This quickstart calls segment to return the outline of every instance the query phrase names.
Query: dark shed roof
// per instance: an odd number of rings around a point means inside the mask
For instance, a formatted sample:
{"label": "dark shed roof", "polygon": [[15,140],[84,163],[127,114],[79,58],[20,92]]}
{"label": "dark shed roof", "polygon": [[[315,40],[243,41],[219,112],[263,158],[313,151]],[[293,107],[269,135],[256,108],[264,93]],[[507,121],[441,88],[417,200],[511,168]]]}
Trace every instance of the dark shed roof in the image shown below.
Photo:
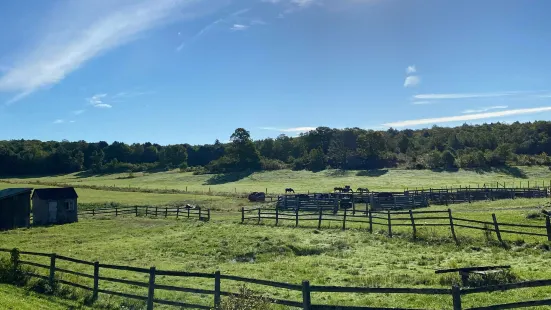
{"label": "dark shed roof", "polygon": [[32,197],[33,199],[36,195],[39,199],[46,200],[70,199],[75,199],[79,197],[73,187],[66,187],[64,188],[47,188],[35,189],[33,193]]}
{"label": "dark shed roof", "polygon": [[3,199],[4,199],[21,194],[29,192],[27,193],[29,193],[34,189],[30,188],[7,188],[9,189],[0,190],[0,200]]}

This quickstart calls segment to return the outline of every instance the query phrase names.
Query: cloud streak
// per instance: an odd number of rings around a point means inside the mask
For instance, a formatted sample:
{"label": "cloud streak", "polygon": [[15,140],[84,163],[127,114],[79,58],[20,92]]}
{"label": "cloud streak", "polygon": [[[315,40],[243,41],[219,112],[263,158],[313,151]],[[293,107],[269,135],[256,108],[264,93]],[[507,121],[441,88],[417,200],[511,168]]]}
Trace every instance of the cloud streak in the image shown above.
{"label": "cloud streak", "polygon": [[408,66],[406,69],[406,74],[412,74],[416,72],[416,68],[415,65],[410,65],[412,66]]}
{"label": "cloud streak", "polygon": [[[162,24],[182,18],[181,9],[186,8],[195,2],[190,0],[140,0],[123,6],[119,6],[91,17],[80,19],[69,10],[51,20],[52,24],[56,20],[62,20],[66,21],[63,28],[53,30],[42,35],[42,39],[26,52],[20,52],[21,56],[0,79],[0,91],[18,93],[9,103],[15,102],[34,92],[39,89],[54,85],[95,57],[124,44],[136,39],[139,35]],[[81,11],[85,11],[87,5],[94,5],[94,2],[77,1],[77,6],[86,3]]]}
{"label": "cloud streak", "polygon": [[433,118],[420,119],[414,120],[401,121],[386,123],[383,125],[390,127],[406,127],[422,125],[430,125],[442,123],[455,122],[477,120],[483,119],[503,117],[517,115],[531,114],[543,112],[551,111],[551,106],[547,107],[543,107],[523,109],[505,110],[505,111],[470,114]]}
{"label": "cloud streak", "polygon": [[476,113],[486,112],[491,110],[500,109],[505,109],[509,107],[507,106],[491,106],[493,107],[488,107],[477,109],[471,109],[465,110],[461,113],[467,114]]}
{"label": "cloud streak", "polygon": [[420,77],[418,76],[407,76],[404,83],[404,87],[413,87],[418,85],[421,81]]}
{"label": "cloud streak", "polygon": [[430,94],[421,94],[412,96],[414,99],[437,100],[448,100],[459,99],[482,98],[486,98],[503,97],[516,95],[522,93],[518,91],[509,91],[507,92],[499,92],[477,93],[452,93]]}
{"label": "cloud streak", "polygon": [[300,127],[288,128],[280,129],[282,128],[268,127],[262,127],[259,129],[266,130],[276,131],[283,132],[295,133],[306,132],[311,131],[316,129],[316,127]]}

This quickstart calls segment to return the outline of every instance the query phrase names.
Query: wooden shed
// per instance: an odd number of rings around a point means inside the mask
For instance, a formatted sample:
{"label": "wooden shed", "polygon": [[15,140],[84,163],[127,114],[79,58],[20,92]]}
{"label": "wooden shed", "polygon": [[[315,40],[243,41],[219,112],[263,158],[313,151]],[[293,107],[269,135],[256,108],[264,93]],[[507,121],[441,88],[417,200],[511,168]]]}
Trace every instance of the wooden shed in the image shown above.
{"label": "wooden shed", "polygon": [[9,189],[0,190],[0,230],[15,229],[13,228],[28,227],[30,224],[30,196],[33,188],[7,188]]}
{"label": "wooden shed", "polygon": [[59,224],[78,222],[78,212],[77,200],[78,196],[73,187],[67,187],[65,188],[51,188],[35,189],[32,196],[33,210],[33,224],[36,225]]}

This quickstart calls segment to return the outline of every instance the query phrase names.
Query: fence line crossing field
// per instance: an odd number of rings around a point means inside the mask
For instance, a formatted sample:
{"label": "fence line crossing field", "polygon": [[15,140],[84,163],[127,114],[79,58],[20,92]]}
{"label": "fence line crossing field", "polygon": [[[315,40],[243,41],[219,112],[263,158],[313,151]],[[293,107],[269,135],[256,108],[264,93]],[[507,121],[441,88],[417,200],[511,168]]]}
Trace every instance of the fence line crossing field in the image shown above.
{"label": "fence line crossing field", "polygon": [[[451,184],[476,186],[477,182],[505,186],[520,185],[534,187],[549,186],[550,171],[539,168],[517,168],[521,172],[487,171],[432,172],[422,171],[388,170],[369,173],[328,171],[318,173],[282,171],[249,174],[235,180],[226,176],[195,176],[184,173],[137,174],[129,179],[127,174],[79,177],[75,175],[38,178],[3,179],[0,188],[19,187],[36,188],[74,184],[79,195],[80,222],[66,225],[13,230],[0,233],[1,248],[48,253],[89,261],[99,261],[103,264],[214,274],[218,270],[223,274],[292,284],[302,288],[303,280],[309,280],[311,304],[368,307],[396,307],[430,309],[452,309],[451,288],[462,280],[456,274],[434,274],[435,270],[472,266],[511,265],[511,282],[551,279],[548,262],[551,257],[549,242],[549,222],[542,210],[549,210],[549,198],[524,198],[442,204],[416,209],[413,223],[408,212],[391,216],[391,230],[388,225],[388,211],[375,212],[371,228],[364,205],[357,204],[353,216],[348,209],[345,223],[343,209],[332,215],[324,214],[320,225],[317,211],[301,212],[298,226],[295,212],[283,211],[276,227],[274,216],[276,202],[250,203],[242,193],[273,187],[281,191],[290,186],[298,192],[327,192],[336,186],[368,187],[372,190],[402,191],[411,184],[445,188]],[[464,290],[461,300],[463,309],[549,298],[551,286],[540,286],[500,292],[479,292]],[[441,295],[385,294],[381,291],[357,294],[334,288],[325,293],[321,287],[405,288],[418,289],[433,288],[447,291]],[[212,279],[179,278],[160,274],[155,279],[161,287],[186,287],[205,292],[214,290]],[[213,295],[160,289],[154,296],[158,299],[204,305],[212,305]],[[248,287],[271,298],[303,303],[303,292],[248,283]],[[147,288],[118,282],[100,280],[100,290],[147,296]],[[104,270],[101,277],[147,283],[149,275],[134,274],[119,270]],[[187,217],[177,209],[187,203],[196,204],[213,213]],[[90,279],[81,279],[74,274],[60,272],[61,280],[91,286]],[[57,268],[78,272],[91,272],[77,264],[59,261]],[[223,280],[221,291],[238,292],[240,283]],[[457,244],[450,228],[450,213],[454,226]],[[51,264],[47,256],[37,264]],[[245,216],[242,210],[253,210]],[[155,308],[171,307],[159,304]],[[258,222],[258,209],[262,216]]]}

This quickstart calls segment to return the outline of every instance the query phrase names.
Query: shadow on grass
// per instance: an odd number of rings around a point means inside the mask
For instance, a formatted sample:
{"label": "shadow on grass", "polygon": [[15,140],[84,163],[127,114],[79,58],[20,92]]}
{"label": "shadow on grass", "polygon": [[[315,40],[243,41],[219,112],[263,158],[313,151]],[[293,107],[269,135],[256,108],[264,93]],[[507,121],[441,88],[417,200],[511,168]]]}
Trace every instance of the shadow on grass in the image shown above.
{"label": "shadow on grass", "polygon": [[249,171],[235,172],[230,173],[218,174],[211,176],[208,180],[207,179],[203,185],[215,185],[229,183],[238,181],[247,177],[251,175],[254,171],[250,170]]}
{"label": "shadow on grass", "polygon": [[358,171],[356,175],[356,176],[360,176],[377,177],[384,175],[388,173],[388,169],[374,169],[370,170],[366,170]]}

